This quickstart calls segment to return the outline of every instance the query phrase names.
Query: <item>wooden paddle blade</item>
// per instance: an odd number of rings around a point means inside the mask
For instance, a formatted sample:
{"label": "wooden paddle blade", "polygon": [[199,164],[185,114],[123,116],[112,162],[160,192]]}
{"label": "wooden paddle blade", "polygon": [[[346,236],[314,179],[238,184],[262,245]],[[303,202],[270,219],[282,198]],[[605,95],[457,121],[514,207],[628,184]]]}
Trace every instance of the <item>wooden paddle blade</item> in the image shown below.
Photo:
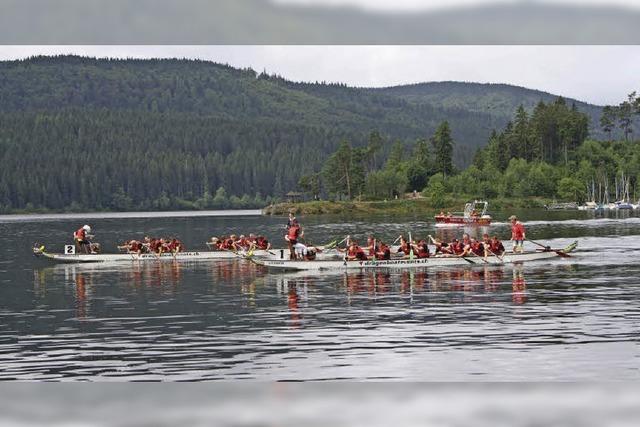
{"label": "wooden paddle blade", "polygon": [[572,256],[562,251],[555,251],[557,254],[558,255],[563,258],[572,258]]}
{"label": "wooden paddle blade", "polygon": [[555,250],[555,251],[560,257],[567,258],[571,258],[572,256],[568,254],[573,251],[577,248],[579,242],[575,241],[572,243],[564,248],[559,250]]}

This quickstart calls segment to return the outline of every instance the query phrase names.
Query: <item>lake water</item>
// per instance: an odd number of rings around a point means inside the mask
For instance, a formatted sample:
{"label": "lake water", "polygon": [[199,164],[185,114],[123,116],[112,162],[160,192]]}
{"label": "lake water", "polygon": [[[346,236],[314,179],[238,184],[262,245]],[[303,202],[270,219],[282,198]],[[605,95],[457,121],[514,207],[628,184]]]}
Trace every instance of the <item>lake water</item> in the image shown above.
{"label": "lake water", "polygon": [[[527,224],[528,237],[560,248],[577,239],[580,251],[572,258],[513,266],[426,270],[410,272],[394,271],[319,274],[301,273],[273,274],[242,260],[189,263],[129,263],[121,265],[57,265],[31,255],[33,242],[44,243],[51,251],[70,241],[73,231],[88,221],[105,249],[113,251],[118,241],[146,235],[179,236],[190,249],[205,249],[204,241],[213,235],[258,232],[281,244],[286,219],[246,215],[154,215],[29,216],[0,218],[0,230],[4,238],[0,259],[0,380],[185,381],[228,379],[289,380],[621,380],[640,380],[640,218],[627,213],[606,218],[583,212],[519,212]],[[365,218],[315,217],[301,218],[308,239],[319,245],[349,234],[361,239],[373,232],[388,241],[409,230],[421,239],[428,234],[450,237],[456,232],[436,229],[429,218]],[[510,232],[503,213],[489,231],[506,238]]]}

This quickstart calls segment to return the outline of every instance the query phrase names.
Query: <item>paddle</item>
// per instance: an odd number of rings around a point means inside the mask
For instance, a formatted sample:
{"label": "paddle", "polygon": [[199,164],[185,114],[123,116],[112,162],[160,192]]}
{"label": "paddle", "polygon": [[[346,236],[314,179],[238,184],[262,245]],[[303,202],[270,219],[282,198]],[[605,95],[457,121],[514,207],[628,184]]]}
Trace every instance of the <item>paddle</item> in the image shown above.
{"label": "paddle", "polygon": [[525,239],[528,241],[532,243],[545,249],[546,252],[551,251],[551,250],[550,246],[544,245],[535,241],[529,239]]}
{"label": "paddle", "polygon": [[412,260],[413,260],[414,257],[413,244],[411,232],[409,230],[409,259]]}
{"label": "paddle", "polygon": [[504,258],[498,255],[489,249],[487,247],[487,251],[498,259],[503,263],[504,263]]}
{"label": "paddle", "polygon": [[476,262],[462,255],[459,255],[459,257],[460,257],[466,261],[471,264],[477,264]]}
{"label": "paddle", "polygon": [[[326,250],[329,250],[334,248],[339,244],[337,240],[334,240],[329,243],[324,245],[322,245],[322,248]],[[341,241],[340,243],[342,243]]]}
{"label": "paddle", "polygon": [[551,249],[551,247],[528,239],[526,240],[534,244],[543,248],[545,252],[549,252],[551,251],[555,252],[558,256],[566,258],[572,257],[570,255],[562,250]]}
{"label": "paddle", "polygon": [[471,253],[472,256],[480,258],[485,264],[490,264],[487,260],[473,252],[472,250]]}

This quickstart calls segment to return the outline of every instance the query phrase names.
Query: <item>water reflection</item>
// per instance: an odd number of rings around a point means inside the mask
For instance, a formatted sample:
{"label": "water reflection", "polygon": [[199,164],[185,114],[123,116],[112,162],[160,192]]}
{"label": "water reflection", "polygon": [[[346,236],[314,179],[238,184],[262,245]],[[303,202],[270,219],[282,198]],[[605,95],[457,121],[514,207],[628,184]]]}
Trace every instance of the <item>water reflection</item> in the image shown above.
{"label": "water reflection", "polygon": [[514,304],[519,305],[526,303],[527,299],[526,293],[527,289],[526,283],[524,275],[524,269],[521,264],[517,264],[513,269],[512,294],[512,300]]}
{"label": "water reflection", "polygon": [[[524,295],[526,291],[525,268],[521,263],[513,266],[495,265],[481,267],[477,266],[471,267],[395,271],[391,269],[363,271],[352,271],[340,273],[315,273],[303,272],[268,275],[263,277],[268,281],[274,282],[280,293],[285,293],[293,297],[301,289],[307,290],[319,284],[330,282],[335,285],[336,291],[346,293],[349,303],[354,296],[365,295],[373,301],[378,297],[389,295],[400,297],[422,294],[435,294],[458,293],[474,296],[513,291],[513,303],[522,304],[526,302],[526,298],[516,297],[516,293]],[[507,275],[509,269],[513,270],[513,281],[510,281],[511,274]],[[461,300],[452,299],[451,303]]]}

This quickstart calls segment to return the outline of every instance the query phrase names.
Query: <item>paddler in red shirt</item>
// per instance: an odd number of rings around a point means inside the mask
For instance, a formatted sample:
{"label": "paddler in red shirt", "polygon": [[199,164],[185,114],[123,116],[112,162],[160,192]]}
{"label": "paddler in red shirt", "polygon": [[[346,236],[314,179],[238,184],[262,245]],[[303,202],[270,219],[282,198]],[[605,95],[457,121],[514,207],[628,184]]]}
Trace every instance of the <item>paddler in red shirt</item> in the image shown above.
{"label": "paddler in red shirt", "polygon": [[123,250],[127,250],[127,253],[132,254],[136,254],[140,255],[142,253],[143,247],[142,243],[139,241],[135,240],[131,240],[126,242],[121,246],[118,246],[118,249]]}
{"label": "paddler in red shirt", "polygon": [[381,241],[378,245],[375,255],[375,259],[380,260],[390,260],[391,258],[391,252],[390,247],[385,244],[385,243]]}
{"label": "paddler in red shirt", "polygon": [[355,240],[352,240],[349,247],[347,250],[346,256],[347,260],[351,261],[356,260],[366,261],[368,259],[364,249],[359,246]]}
{"label": "paddler in red shirt", "polygon": [[428,245],[428,243],[423,239],[424,240],[420,240],[417,244],[411,246],[413,247],[414,253],[419,259],[428,258],[430,257],[430,253]]}
{"label": "paddler in red shirt", "polygon": [[512,234],[511,239],[513,242],[513,251],[514,253],[518,252],[523,253],[523,244],[526,237],[526,233],[524,225],[523,225],[514,214],[509,219],[511,223],[512,230]]}
{"label": "paddler in red shirt", "polygon": [[184,250],[184,246],[182,242],[175,238],[172,238],[168,245],[170,251],[175,254],[176,253],[182,252]]}
{"label": "paddler in red shirt", "polygon": [[504,245],[502,243],[495,234],[491,240],[490,247],[490,249],[492,253],[498,256],[501,256],[505,251]]}
{"label": "paddler in red shirt", "polygon": [[271,244],[268,241],[264,236],[258,236],[256,239],[255,243],[255,247],[260,250],[268,250],[271,248]]}
{"label": "paddler in red shirt", "polygon": [[464,249],[465,247],[464,243],[460,241],[456,238],[455,237],[449,245],[450,251],[455,255],[459,256],[464,253]]}

